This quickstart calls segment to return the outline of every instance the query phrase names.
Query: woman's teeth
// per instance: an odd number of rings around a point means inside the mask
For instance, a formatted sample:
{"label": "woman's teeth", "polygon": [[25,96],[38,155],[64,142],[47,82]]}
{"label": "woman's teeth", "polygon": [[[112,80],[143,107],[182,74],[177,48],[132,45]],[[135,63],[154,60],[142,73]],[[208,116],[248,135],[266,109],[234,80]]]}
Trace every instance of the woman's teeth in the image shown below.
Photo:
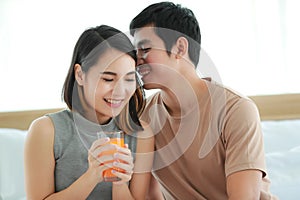
{"label": "woman's teeth", "polygon": [[110,99],[106,99],[107,102],[113,104],[119,104],[123,101],[121,100],[116,100]]}

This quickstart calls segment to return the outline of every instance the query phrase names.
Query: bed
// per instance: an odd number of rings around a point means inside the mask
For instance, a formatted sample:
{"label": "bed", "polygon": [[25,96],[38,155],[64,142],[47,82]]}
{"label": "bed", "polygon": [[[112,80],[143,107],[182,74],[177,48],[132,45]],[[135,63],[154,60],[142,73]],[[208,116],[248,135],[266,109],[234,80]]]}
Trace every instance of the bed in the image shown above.
{"label": "bed", "polygon": [[[283,94],[279,95],[257,96],[250,96],[256,103],[260,112],[265,145],[266,161],[270,179],[271,179],[271,191],[281,199],[286,200],[300,200],[300,195],[298,191],[300,183],[300,98],[300,94]],[[25,137],[31,121],[36,118],[50,112],[55,112],[62,109],[35,110],[31,111],[9,112],[0,113],[0,200],[25,200],[23,161],[23,150]]]}

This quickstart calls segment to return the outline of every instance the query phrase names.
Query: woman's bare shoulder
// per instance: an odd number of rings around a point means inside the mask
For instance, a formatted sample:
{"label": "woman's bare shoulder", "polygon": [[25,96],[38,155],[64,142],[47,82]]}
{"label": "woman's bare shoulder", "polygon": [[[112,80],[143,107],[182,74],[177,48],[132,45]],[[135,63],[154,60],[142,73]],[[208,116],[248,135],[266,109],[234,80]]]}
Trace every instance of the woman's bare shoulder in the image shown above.
{"label": "woman's bare shoulder", "polygon": [[50,118],[46,116],[43,116],[38,118],[33,121],[32,122],[30,126],[28,132],[28,136],[26,137],[32,137],[37,138],[35,137],[40,137],[44,138],[53,137],[54,133],[54,126],[51,119]]}

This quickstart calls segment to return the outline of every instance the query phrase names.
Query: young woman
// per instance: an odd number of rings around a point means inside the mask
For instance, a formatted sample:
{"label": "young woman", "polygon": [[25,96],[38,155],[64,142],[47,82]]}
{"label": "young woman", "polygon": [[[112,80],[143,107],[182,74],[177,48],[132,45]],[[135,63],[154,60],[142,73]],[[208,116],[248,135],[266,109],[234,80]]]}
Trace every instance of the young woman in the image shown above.
{"label": "young woman", "polygon": [[[104,25],[83,31],[75,47],[71,64],[63,88],[63,98],[69,108],[56,113],[51,113],[33,121],[30,127],[25,146],[25,174],[27,199],[35,200],[40,199],[144,199],[149,185],[150,175],[153,158],[153,149],[154,143],[151,130],[145,123],[139,121],[139,117],[145,106],[143,90],[139,86],[135,71],[136,57],[134,49],[127,36],[114,28]],[[125,147],[117,147],[109,143],[109,138],[97,139],[97,132],[102,130],[113,131],[122,129],[125,133]],[[122,170],[113,172],[120,180],[116,182],[103,182],[103,171],[112,167],[118,168]],[[116,149],[117,153],[111,155],[101,154],[102,152]]]}

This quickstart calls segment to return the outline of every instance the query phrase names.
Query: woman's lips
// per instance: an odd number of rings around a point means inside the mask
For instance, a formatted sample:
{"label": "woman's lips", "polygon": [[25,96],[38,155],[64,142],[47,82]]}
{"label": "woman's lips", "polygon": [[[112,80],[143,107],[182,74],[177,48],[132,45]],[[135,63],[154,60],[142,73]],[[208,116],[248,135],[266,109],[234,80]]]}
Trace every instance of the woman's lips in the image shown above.
{"label": "woman's lips", "polygon": [[114,99],[105,99],[105,101],[109,106],[113,108],[117,108],[121,106],[123,101],[124,100]]}

